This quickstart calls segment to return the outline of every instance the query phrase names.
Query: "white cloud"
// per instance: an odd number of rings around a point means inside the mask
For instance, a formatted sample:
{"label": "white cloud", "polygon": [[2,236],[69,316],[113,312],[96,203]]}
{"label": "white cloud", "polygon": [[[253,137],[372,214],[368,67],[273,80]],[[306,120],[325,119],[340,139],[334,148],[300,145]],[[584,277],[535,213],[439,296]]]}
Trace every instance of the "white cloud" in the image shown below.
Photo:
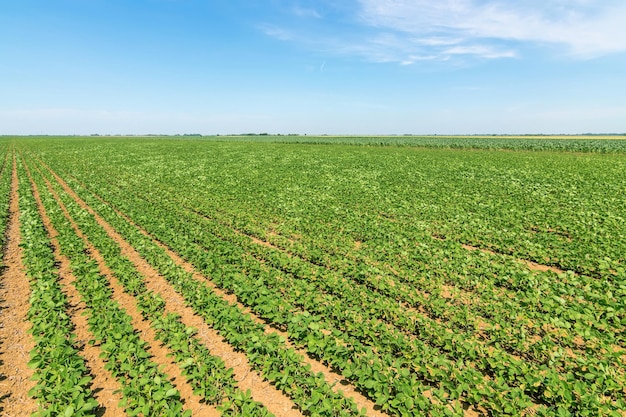
{"label": "white cloud", "polygon": [[445,49],[442,51],[444,55],[472,55],[490,59],[499,58],[512,58],[516,56],[516,52],[509,50],[498,50],[488,46],[482,45],[458,45]]}
{"label": "white cloud", "polygon": [[261,24],[259,26],[260,30],[270,37],[283,41],[290,41],[295,40],[296,36],[293,32],[287,29],[273,25],[269,24]]}
{"label": "white cloud", "polygon": [[313,18],[318,19],[322,18],[322,15],[316,10],[312,8],[306,8],[298,6],[294,6],[292,9],[292,13],[297,16],[299,17],[308,18]]}
{"label": "white cloud", "polygon": [[[515,56],[513,51],[495,51],[495,45],[512,41],[554,45],[564,47],[566,53],[579,57],[593,57],[615,52],[626,51],[626,2],[613,0],[596,1],[586,0],[542,0],[513,1],[497,0],[440,0],[436,2],[428,0],[360,0],[361,9],[360,18],[365,24],[383,30],[391,30],[403,35],[409,43],[415,38],[420,43],[437,48],[438,42],[463,48],[470,46],[478,55],[488,58]],[[480,53],[480,47],[485,51],[484,55]]]}
{"label": "white cloud", "polygon": [[[545,47],[559,55],[579,59],[587,59],[626,51],[626,1],[622,0],[374,0],[356,0],[357,5],[349,18],[357,25],[350,28],[319,25],[313,33],[310,27],[298,27],[289,23],[263,27],[266,34],[281,40],[299,43],[313,49],[345,55],[359,56],[372,62],[393,62],[406,65],[425,60],[462,62],[474,59],[499,59],[521,57],[528,46]],[[302,17],[321,17],[315,9],[294,7],[291,12]],[[327,19],[315,19],[321,23]]]}

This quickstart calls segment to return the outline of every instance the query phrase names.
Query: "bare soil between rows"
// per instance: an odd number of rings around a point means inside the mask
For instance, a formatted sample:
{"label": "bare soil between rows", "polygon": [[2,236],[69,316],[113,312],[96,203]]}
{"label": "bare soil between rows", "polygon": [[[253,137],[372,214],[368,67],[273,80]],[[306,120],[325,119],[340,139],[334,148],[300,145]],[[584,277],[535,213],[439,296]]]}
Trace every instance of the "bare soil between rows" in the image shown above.
{"label": "bare soil between rows", "polygon": [[34,341],[28,332],[31,326],[27,319],[27,313],[29,308],[30,288],[29,282],[22,260],[19,213],[19,200],[16,165],[14,160],[11,176],[12,175],[8,225],[6,233],[6,244],[4,250],[3,265],[0,281],[0,413],[4,416],[22,416],[29,415],[37,410],[37,404],[27,393],[36,384],[31,379],[33,372],[27,365],[30,359],[30,352],[34,346]]}

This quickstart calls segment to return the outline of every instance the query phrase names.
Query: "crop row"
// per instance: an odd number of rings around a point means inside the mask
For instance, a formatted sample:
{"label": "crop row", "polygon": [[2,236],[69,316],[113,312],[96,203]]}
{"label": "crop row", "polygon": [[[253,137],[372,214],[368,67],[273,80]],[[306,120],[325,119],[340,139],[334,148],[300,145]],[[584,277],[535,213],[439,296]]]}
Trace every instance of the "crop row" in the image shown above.
{"label": "crop row", "polygon": [[[342,144],[348,144],[354,146],[397,146],[454,149],[522,150],[535,151],[555,151],[601,153],[626,153],[626,140],[619,137],[609,139],[597,138],[561,138],[539,137],[522,138],[518,137],[448,137],[444,136],[430,137],[408,136],[395,137],[391,136],[375,137],[326,137],[304,136],[245,136],[234,139],[239,141],[260,142],[267,142],[291,144],[296,143],[333,145]],[[232,141],[232,136],[222,138],[208,138],[214,140],[218,139]]]}
{"label": "crop row", "polygon": [[[13,154],[5,148],[0,151],[1,157],[3,161],[0,170],[0,247],[4,247],[6,236],[6,232],[9,215],[10,192],[11,186],[11,167],[12,159],[8,156]],[[0,266],[2,265],[0,260]]]}

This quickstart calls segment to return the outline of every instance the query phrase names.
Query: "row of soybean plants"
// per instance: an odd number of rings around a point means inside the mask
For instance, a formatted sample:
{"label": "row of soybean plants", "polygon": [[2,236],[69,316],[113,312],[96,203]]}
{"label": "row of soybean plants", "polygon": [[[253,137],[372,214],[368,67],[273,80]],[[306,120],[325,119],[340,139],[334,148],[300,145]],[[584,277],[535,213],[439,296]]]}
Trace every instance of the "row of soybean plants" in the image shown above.
{"label": "row of soybean plants", "polygon": [[238,138],[228,137],[208,137],[209,140],[231,141],[235,140],[253,142],[324,144],[329,145],[346,144],[373,147],[378,146],[384,147],[397,146],[454,149],[512,150],[578,152],[595,153],[626,153],[626,140],[621,136],[616,136],[612,138],[593,138],[589,137],[583,138],[566,137],[562,138],[546,137],[465,137],[461,136],[451,137],[440,136],[434,137],[405,136],[359,137],[355,136],[341,137],[290,136],[247,136]]}
{"label": "row of soybean plants", "polygon": [[[421,359],[433,357],[432,362],[440,368],[435,373],[427,366],[417,372],[430,383],[440,383],[457,395],[486,407],[495,408],[493,399],[500,393],[510,391],[521,397],[515,400],[507,398],[505,407],[515,406],[524,407],[528,405],[520,391],[505,384],[509,382],[518,385],[539,400],[549,400],[561,409],[582,410],[610,409],[613,405],[604,403],[598,396],[598,391],[621,390],[620,381],[598,379],[592,383],[572,378],[571,374],[563,376],[545,365],[535,370],[505,353],[493,355],[493,349],[467,343],[457,337],[453,342],[444,328],[439,326],[439,333],[429,332],[431,337],[436,336],[441,343],[440,348],[457,354],[446,357],[419,340],[407,341],[400,332],[389,331],[383,324],[367,318],[369,312],[363,311],[359,303],[372,306],[370,310],[376,310],[378,304],[386,306],[380,313],[388,312],[400,314],[398,307],[363,291],[355,293],[348,283],[343,283],[334,293],[342,295],[342,300],[332,303],[328,295],[319,291],[330,285],[328,276],[313,282],[301,280],[297,282],[289,281],[289,274],[264,274],[250,257],[247,263],[239,261],[247,250],[255,251],[251,246],[242,251],[232,246],[227,261],[231,266],[238,262],[248,275],[235,282],[232,278],[220,282],[219,268],[207,269],[214,279],[235,292],[247,303],[256,308],[259,314],[272,322],[284,325],[296,339],[306,337],[309,351],[321,357],[341,369],[343,364],[319,353],[327,347],[332,352],[336,345],[350,345],[353,356],[361,352],[357,347],[359,342],[365,342],[376,349],[377,353],[384,352],[389,354],[381,367],[395,373],[390,363],[397,367],[402,366],[402,360],[394,358],[393,354],[400,354],[419,363]],[[180,235],[193,236],[197,239],[211,229],[206,222],[196,229],[189,228],[195,216],[179,212],[174,215],[184,220],[185,229],[176,229],[173,219],[167,217],[168,213],[176,212],[176,207],[170,206],[161,212],[156,213],[157,208],[152,208],[153,213],[170,227],[173,239]],[[479,369],[487,369],[496,376],[495,383],[487,384],[487,390],[480,390],[480,374],[471,370],[477,363]],[[287,323],[295,307],[319,315],[308,319],[301,323]],[[210,247],[213,255],[220,244],[219,238],[208,242],[205,237],[205,249]],[[410,373],[404,381],[401,375],[395,386],[409,387]],[[387,398],[379,392],[372,396],[383,403]],[[459,366],[458,359],[468,361],[466,370]],[[259,284],[272,288],[281,288],[282,293],[262,287],[258,290]],[[326,328],[310,328],[320,326],[323,319],[327,319]],[[442,396],[448,400],[452,397],[444,390]],[[338,329],[351,333],[338,336]],[[366,389],[374,383],[370,381],[364,383]],[[192,248],[193,244],[186,242],[184,248]],[[324,330],[328,333],[334,333],[332,337],[325,336]],[[476,387],[472,393],[466,386]],[[239,243],[245,247],[246,238]],[[477,361],[476,356],[482,356],[482,361]],[[352,376],[352,371],[348,370],[345,374]],[[368,363],[372,363],[372,358],[368,356]],[[240,289],[247,287],[247,293]]]}
{"label": "row of soybean plants", "polygon": [[[416,305],[434,306],[432,300],[419,297],[408,285],[403,291],[397,283],[385,286],[371,280],[366,273],[356,274],[352,271],[342,271],[348,276],[353,276],[359,281],[368,281],[362,291],[375,290],[379,292],[359,293],[359,299],[371,305],[376,318],[385,318],[388,324],[397,323],[400,331],[409,328],[428,344],[433,345],[447,353],[450,359],[468,360],[479,369],[490,375],[494,374],[511,385],[523,387],[530,397],[540,402],[547,402],[563,407],[567,405],[583,403],[583,407],[592,408],[606,395],[620,398],[623,376],[612,367],[610,355],[598,355],[602,358],[595,358],[591,355],[579,355],[575,357],[560,354],[565,349],[552,342],[549,335],[533,345],[533,354],[541,359],[538,364],[530,364],[509,354],[495,344],[508,339],[513,346],[524,337],[515,334],[511,335],[510,308],[492,310],[491,317],[495,317],[494,333],[499,337],[489,345],[477,344],[457,329],[452,333],[434,321],[425,320],[418,314],[406,314],[391,301],[382,299],[376,295],[381,292],[395,300],[399,298]],[[326,290],[345,300],[350,284],[343,281],[337,284],[338,275],[332,273],[316,276],[307,272],[315,267],[307,264],[298,264],[298,260],[250,243],[248,239],[242,238],[227,228],[220,230],[209,222],[204,222],[201,230],[196,230],[191,233],[200,236],[208,231],[234,242],[245,252],[254,254],[281,270],[306,279],[310,283],[300,291],[295,290],[295,301],[303,302],[299,294],[310,294],[307,311],[323,315],[332,310],[316,289]],[[473,317],[461,306],[452,306],[441,299],[439,304],[435,304],[434,317],[441,318],[441,311],[460,325],[471,322]],[[159,192],[159,185],[146,178],[146,188],[150,187],[150,193],[161,195],[158,202],[153,200],[150,204],[162,204],[168,197]],[[370,338],[380,339],[376,325],[381,325],[370,319],[367,326],[359,326],[368,330]],[[176,210],[181,202],[176,202],[167,211]],[[194,223],[194,216],[188,213],[187,223]],[[536,320],[545,320],[545,314],[536,314]],[[559,303],[554,303],[565,312],[570,312]],[[359,322],[363,322],[364,313],[360,312]],[[445,274],[453,274],[455,269],[449,269]],[[146,190],[143,198],[151,198]],[[396,338],[399,333],[395,332],[390,339]],[[547,310],[553,314],[560,310]],[[574,400],[581,395],[582,401]],[[484,276],[490,275],[483,271]]]}
{"label": "row of soybean plants", "polygon": [[[293,349],[288,349],[278,336],[265,334],[264,327],[255,323],[238,309],[217,296],[204,284],[192,279],[191,275],[173,262],[159,246],[139,233],[129,236],[127,231],[125,238],[135,246],[140,252],[173,286],[186,300],[189,306],[206,321],[208,325],[214,328],[234,347],[245,352],[253,368],[261,372],[263,376],[290,397],[301,410],[322,416],[354,416],[363,414],[356,407],[353,401],[334,391],[321,374],[314,374]],[[115,245],[92,217],[84,214],[76,220],[94,237],[94,245],[100,249],[105,256],[120,256],[113,253]],[[142,295],[149,293],[135,281],[128,284],[124,283],[128,278],[123,278],[122,282],[131,292],[141,299]],[[56,191],[70,210],[81,210],[76,204],[57,184]],[[175,319],[169,316],[164,320],[156,321],[156,329],[160,330],[164,325]],[[182,357],[179,361],[186,366],[191,366],[191,359]],[[121,261],[112,260],[112,268],[119,266]],[[229,391],[215,394],[226,397]],[[243,415],[252,415],[245,408]],[[101,203],[97,201],[89,201],[92,205]],[[120,276],[129,275],[122,270]],[[204,383],[208,390],[212,385]],[[202,371],[193,375],[202,375]]]}
{"label": "row of soybean plants", "polygon": [[[196,330],[185,326],[176,313],[164,313],[164,302],[159,295],[147,290],[143,278],[130,261],[122,255],[118,244],[110,238],[88,213],[57,189],[56,193],[64,197],[63,203],[73,219],[100,253],[128,294],[136,298],[137,306],[143,318],[149,321],[157,336],[170,350],[196,394],[201,396],[206,403],[216,405],[224,416],[240,415],[259,416],[271,415],[262,405],[252,400],[248,392],[243,392],[237,388],[231,369],[227,369],[221,359],[213,356],[198,338],[194,337]],[[119,349],[121,363],[115,363],[115,357],[110,365],[116,374],[125,376],[124,392],[132,399],[125,402],[127,409],[133,410],[132,397],[138,397],[138,403],[142,406],[136,411],[148,415],[180,415],[181,411],[178,392],[152,362],[147,363],[128,361],[131,357],[146,358],[146,343],[139,340],[130,327],[130,316],[109,302],[108,308],[93,317],[94,323],[113,323],[118,319],[126,324],[127,334],[104,327],[91,329],[102,339],[103,349]],[[61,250],[72,260],[77,276],[85,268],[93,273],[97,268],[93,260],[88,257],[85,243],[74,231],[48,189],[39,169],[33,169],[32,175],[41,193],[42,201],[60,235]],[[101,286],[100,293],[92,295],[111,297],[111,292],[103,275],[97,274],[97,279],[90,283],[86,281],[84,285]]]}
{"label": "row of soybean plants", "polygon": [[[0,168],[0,248],[4,248],[6,239],[6,233],[8,225],[9,215],[9,209],[11,188],[12,176],[12,152],[9,152],[8,147],[5,146],[0,149],[0,159],[2,159],[2,164]],[[3,264],[0,260],[0,266]]]}

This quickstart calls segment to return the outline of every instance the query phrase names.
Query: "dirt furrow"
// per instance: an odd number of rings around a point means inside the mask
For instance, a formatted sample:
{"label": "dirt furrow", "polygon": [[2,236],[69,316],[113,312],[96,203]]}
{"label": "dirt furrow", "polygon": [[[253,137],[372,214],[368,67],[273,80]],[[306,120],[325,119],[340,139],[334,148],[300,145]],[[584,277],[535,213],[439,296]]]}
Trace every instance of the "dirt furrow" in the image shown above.
{"label": "dirt furrow", "polygon": [[[529,260],[518,258],[514,258],[518,262],[524,264],[532,271],[542,271],[540,272],[550,271],[561,274],[566,272],[556,267],[540,264]],[[471,251],[478,251],[489,254],[494,255],[500,255],[499,253],[491,250],[477,247],[465,244],[460,245],[465,249]]]}
{"label": "dirt furrow", "polygon": [[[52,190],[50,184],[48,184],[49,189],[56,200],[68,221],[79,237],[85,241],[91,256],[97,261],[101,273],[106,276],[113,293],[113,298],[132,319],[132,324],[139,334],[142,340],[148,343],[148,351],[151,355],[154,362],[162,365],[162,371],[171,378],[170,380],[179,392],[186,408],[192,411],[193,415],[219,416],[218,412],[213,408],[201,403],[201,398],[193,393],[193,389],[186,381],[179,368],[169,355],[169,350],[160,343],[156,338],[155,332],[150,327],[149,323],[143,319],[138,309],[134,297],[125,293],[122,286],[106,265],[100,253],[91,245],[75,223],[58,197]],[[50,234],[57,258],[60,262],[60,270],[69,278],[63,278],[69,282],[73,282],[75,278],[71,275],[69,261],[65,256],[61,255],[56,237],[56,233],[46,214],[42,212],[45,225]],[[35,197],[41,211],[43,208],[39,194],[35,191]],[[76,304],[80,296],[72,285],[70,289],[75,292],[73,299]]]}
{"label": "dirt furrow", "polygon": [[[512,259],[517,262],[525,265],[529,270],[534,271],[542,271],[540,272],[550,271],[554,272],[558,274],[565,273],[562,269],[555,267],[538,263],[525,259],[515,257],[511,255],[497,252],[493,250],[478,247],[466,244],[460,244],[465,249],[469,251],[479,251],[487,254],[499,256],[506,256]],[[433,235],[432,238],[439,241],[447,240],[445,238],[437,235]]]}
{"label": "dirt furrow", "polygon": [[[309,357],[305,350],[297,348],[289,342],[287,333],[271,327],[258,317],[247,307],[238,301],[234,294],[228,294],[218,287],[207,277],[197,272],[191,264],[183,259],[177,254],[137,225],[123,213],[116,211],[146,236],[150,238],[166,252],[174,262],[188,272],[193,274],[193,278],[204,283],[223,299],[236,306],[256,322],[264,326],[266,334],[275,333],[283,337],[286,342],[287,347],[291,347],[303,356],[304,362],[309,364],[313,372],[322,373],[329,384],[335,384],[335,391],[340,392],[345,396],[353,399],[359,409],[365,408],[368,416],[375,417],[388,416],[378,409],[376,405],[356,390],[354,386],[340,374],[333,371],[328,367],[320,362]],[[165,293],[161,293],[167,301],[173,302],[177,310],[181,311],[184,306],[184,302],[181,296],[172,289],[163,278],[158,275],[138,253],[103,219],[72,190],[67,183],[48,167],[47,167],[58,182],[80,205],[96,217],[98,223],[102,225],[110,236],[120,243],[125,255],[129,257],[133,263],[142,265],[141,270],[151,269],[155,279],[162,283],[150,283],[153,277],[147,275],[148,279],[147,284],[152,285],[156,288],[167,287],[167,292],[171,295],[169,299],[165,297]],[[232,366],[236,370],[235,366],[226,361],[223,355],[218,355],[224,359],[228,366]],[[240,387],[244,390],[244,379],[239,382]],[[278,417],[279,413],[267,407]],[[201,329],[202,326],[193,324],[192,326]],[[207,345],[212,352],[215,351],[211,346]],[[110,205],[106,201],[99,198],[105,204]],[[242,360],[247,362],[244,355]],[[241,361],[236,360],[235,365]]]}
{"label": "dirt furrow", "polygon": [[88,322],[85,314],[86,308],[73,284],[75,279],[68,270],[66,264],[61,264],[59,272],[61,278],[59,282],[62,285],[70,307],[69,315],[75,328],[76,340],[80,345],[81,349],[80,354],[86,361],[87,366],[90,370],[93,378],[91,387],[94,393],[94,397],[100,405],[97,411],[97,416],[108,417],[121,417],[126,415],[121,407],[118,405],[122,398],[121,394],[116,391],[122,388],[109,371],[105,369],[105,363],[100,357],[100,348],[88,342],[94,339],[88,328]]}
{"label": "dirt furrow", "polygon": [[30,290],[29,281],[25,273],[25,268],[22,262],[22,250],[19,245],[21,240],[20,231],[18,186],[15,160],[13,160],[12,177],[8,225],[6,235],[6,244],[3,260],[4,264],[0,281],[0,412],[4,417],[29,415],[37,410],[37,402],[28,395],[28,391],[35,386],[35,382],[30,380],[34,372],[27,365],[30,359],[29,353],[34,347],[34,341],[28,332],[31,326],[27,319],[27,314],[30,303]]}

